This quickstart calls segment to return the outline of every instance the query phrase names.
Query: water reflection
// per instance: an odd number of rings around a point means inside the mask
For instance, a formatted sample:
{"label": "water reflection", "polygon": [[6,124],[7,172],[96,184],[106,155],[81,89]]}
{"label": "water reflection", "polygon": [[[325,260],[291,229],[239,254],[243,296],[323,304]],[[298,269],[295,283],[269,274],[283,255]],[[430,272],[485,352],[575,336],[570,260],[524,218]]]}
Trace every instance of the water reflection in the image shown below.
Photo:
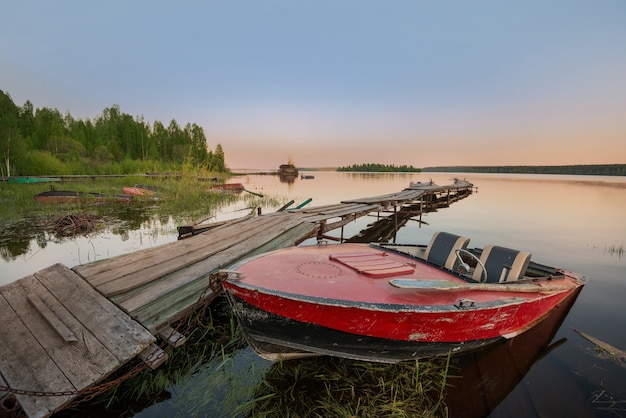
{"label": "water reflection", "polygon": [[[4,261],[13,261],[19,256],[37,249],[31,248],[31,244],[36,244],[39,249],[44,249],[49,242],[60,242],[64,240],[73,240],[75,236],[58,236],[52,231],[55,220],[49,217],[35,217],[23,219],[13,223],[5,224],[0,227],[0,253]],[[152,215],[140,207],[132,207],[125,205],[111,207],[107,212],[97,211],[98,216],[102,216],[108,226],[106,231],[99,231],[95,228],[93,233],[106,232],[121,235],[127,234],[131,230],[139,229],[152,219]]]}
{"label": "water reflection", "polygon": [[[472,247],[497,244],[532,252],[533,261],[567,268],[591,278],[559,329],[525,334],[501,347],[479,353],[465,362],[455,358],[452,373],[463,377],[452,380],[446,403],[455,416],[570,416],[625,416],[626,369],[610,359],[599,358],[594,346],[573,333],[570,328],[577,328],[622,350],[626,350],[626,306],[623,302],[626,291],[625,259],[620,251],[626,240],[626,178],[473,174],[466,176],[480,191],[448,208],[424,215],[425,225],[410,221],[396,233],[396,242],[427,243],[434,232],[444,230],[470,237]],[[141,225],[137,231],[121,226],[118,231],[57,244],[56,237],[32,231],[22,235],[37,220],[29,220],[16,224],[10,240],[5,233],[0,234],[0,252],[4,260],[1,280],[19,278],[57,262],[70,266],[176,240],[178,223],[167,216],[147,214],[143,222],[129,220],[129,224]],[[349,199],[380,195],[402,190],[412,181],[432,181],[441,185],[450,184],[455,174],[435,173],[407,173],[383,174],[316,172],[314,179],[282,183],[277,176],[248,175],[241,177],[246,189],[272,196],[280,196],[274,207],[263,206],[264,214],[293,199],[296,205],[312,197],[311,206],[333,204]],[[233,353],[232,362],[224,363],[222,358],[214,358],[192,377],[173,386],[168,391],[171,399],[156,403],[137,416],[177,416],[189,412],[180,405],[192,402],[178,394],[216,390],[206,381],[213,376],[223,381],[250,381],[254,390],[267,365],[244,348]],[[224,410],[219,397],[209,393],[211,406],[198,406],[194,413],[201,416]],[[363,218],[345,226],[344,236],[351,237],[364,230],[371,219]],[[544,357],[553,332],[557,341],[567,340]],[[240,389],[239,402],[254,399],[250,392]],[[253,368],[257,373],[253,380],[249,374]]]}
{"label": "water reflection", "polygon": [[0,255],[3,273],[0,279],[0,285],[4,285],[29,274],[59,262],[71,267],[77,265],[176,240],[176,223],[169,215],[155,214],[140,207],[121,206],[109,207],[105,213],[101,209],[96,213],[102,217],[104,226],[89,233],[75,236],[58,236],[53,229],[56,218],[38,216],[21,220],[0,226]]}
{"label": "water reflection", "polygon": [[[492,347],[460,356],[455,356],[451,362],[451,377],[448,381],[449,385],[446,400],[451,417],[484,417],[496,412],[496,416],[537,416],[536,404],[528,401],[528,388],[518,386],[533,365],[567,342],[564,338],[551,343],[553,339],[574,303],[578,295],[574,295],[562,304],[537,326],[514,338]],[[571,399],[572,392],[564,393],[561,387],[548,388],[550,395],[561,401],[557,402],[560,409],[560,414],[546,416],[575,416],[588,408]],[[515,394],[519,401],[510,400],[506,405],[500,406],[502,401],[510,395],[516,388],[520,389]]]}
{"label": "water reflection", "polygon": [[298,173],[293,174],[289,173],[281,173],[280,175],[279,173],[279,178],[280,182],[286,183],[289,184],[293,184],[298,177]]}
{"label": "water reflection", "polygon": [[32,222],[24,219],[14,223],[3,226],[0,231],[0,257],[7,262],[13,261],[19,256],[28,252],[31,248],[31,242],[35,244],[40,250],[46,247],[48,240],[47,234]]}

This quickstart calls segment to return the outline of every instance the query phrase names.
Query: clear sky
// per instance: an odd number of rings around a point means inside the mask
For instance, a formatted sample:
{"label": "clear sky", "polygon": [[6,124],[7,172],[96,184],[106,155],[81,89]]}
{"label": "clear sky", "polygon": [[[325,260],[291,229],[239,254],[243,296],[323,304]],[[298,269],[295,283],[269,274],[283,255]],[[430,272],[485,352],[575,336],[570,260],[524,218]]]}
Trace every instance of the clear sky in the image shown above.
{"label": "clear sky", "polygon": [[73,1],[0,0],[0,88],[11,95],[17,106],[30,99],[34,107],[53,107],[79,118],[96,118],[105,108],[117,103],[123,112],[152,121],[194,123],[203,126],[211,150],[220,142],[230,168],[275,168],[290,157],[300,167],[329,167],[371,162],[421,167],[439,165],[540,165],[626,163],[626,0],[526,0],[522,1],[410,0],[299,0],[145,1],[141,0]]}

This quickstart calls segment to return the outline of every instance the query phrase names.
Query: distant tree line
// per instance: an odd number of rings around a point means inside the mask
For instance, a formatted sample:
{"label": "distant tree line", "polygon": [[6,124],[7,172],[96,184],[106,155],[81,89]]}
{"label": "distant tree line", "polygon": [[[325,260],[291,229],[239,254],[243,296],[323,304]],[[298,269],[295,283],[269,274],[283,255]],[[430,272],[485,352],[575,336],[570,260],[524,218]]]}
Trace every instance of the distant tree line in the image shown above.
{"label": "distant tree line", "polygon": [[367,163],[365,164],[354,164],[350,166],[342,167],[337,168],[337,171],[348,172],[417,172],[421,171],[421,170],[410,165],[409,166],[405,165],[395,166],[397,165],[389,165],[373,163]]}
{"label": "distant tree line", "polygon": [[422,170],[426,172],[450,172],[473,173],[504,173],[527,174],[553,174],[576,175],[596,175],[619,176],[626,176],[626,164],[598,164],[594,165],[571,165],[549,166],[452,166],[430,167],[424,167]]}
{"label": "distant tree line", "polygon": [[0,175],[109,174],[131,174],[140,170],[174,168],[187,164],[217,172],[227,171],[222,145],[217,144],[213,151],[209,150],[203,128],[193,123],[181,127],[173,118],[167,126],[159,121],[149,124],[142,117],[134,117],[121,111],[117,104],[105,109],[94,119],[76,119],[68,112],[63,114],[56,109],[46,107],[34,109],[33,104],[27,100],[22,107],[15,105],[9,94],[0,89]]}

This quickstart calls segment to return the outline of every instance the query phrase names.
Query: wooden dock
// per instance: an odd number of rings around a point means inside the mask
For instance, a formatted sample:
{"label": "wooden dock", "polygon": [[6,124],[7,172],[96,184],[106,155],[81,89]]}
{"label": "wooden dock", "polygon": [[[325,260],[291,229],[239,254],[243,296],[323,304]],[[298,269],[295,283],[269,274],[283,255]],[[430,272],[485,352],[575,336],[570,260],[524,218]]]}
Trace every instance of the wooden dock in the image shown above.
{"label": "wooden dock", "polygon": [[[217,296],[218,289],[209,289],[210,276],[245,258],[268,251],[297,245],[309,238],[343,240],[328,234],[358,218],[374,212],[390,213],[395,216],[406,208],[416,215],[428,205],[439,207],[448,205],[472,194],[472,183],[457,180],[453,185],[440,186],[430,183],[413,183],[405,190],[387,195],[346,201],[337,204],[290,211],[284,211],[230,221],[207,231],[176,242],[72,268],[57,264],[0,288],[0,318],[4,326],[0,331],[0,408],[18,403],[28,417],[45,417],[65,407],[83,390],[103,380],[122,365],[138,357],[156,367],[166,359],[166,353],[154,343],[168,339],[172,323],[189,315],[202,303],[207,303]],[[173,345],[184,341],[183,335]]]}

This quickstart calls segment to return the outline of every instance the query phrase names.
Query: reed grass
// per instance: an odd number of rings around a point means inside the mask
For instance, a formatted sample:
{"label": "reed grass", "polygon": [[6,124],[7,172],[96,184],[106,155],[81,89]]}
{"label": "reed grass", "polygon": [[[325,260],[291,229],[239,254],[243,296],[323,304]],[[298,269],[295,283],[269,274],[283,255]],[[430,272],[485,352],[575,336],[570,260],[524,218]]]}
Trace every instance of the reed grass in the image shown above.
{"label": "reed grass", "polygon": [[373,363],[330,357],[316,357],[274,364],[267,372],[262,385],[258,386],[254,398],[241,406],[239,412],[248,417],[261,418],[278,416],[283,417],[325,418],[330,417],[433,417],[447,416],[443,400],[444,391],[448,369],[448,357],[391,364]]}
{"label": "reed grass", "polygon": [[618,245],[620,246],[616,245],[605,246],[605,252],[607,252],[611,255],[615,255],[621,258],[624,256],[624,249],[623,244]]}
{"label": "reed grass", "polygon": [[200,217],[215,213],[225,206],[239,201],[240,196],[229,193],[210,192],[209,183],[197,180],[199,172],[187,172],[176,178],[155,178],[139,176],[135,177],[83,179],[79,181],[65,182],[26,184],[16,184],[0,183],[0,219],[5,223],[25,218],[77,212],[87,209],[95,211],[108,211],[103,205],[94,205],[88,199],[74,203],[54,204],[34,202],[34,196],[53,187],[57,190],[68,190],[89,193],[101,193],[111,197],[123,193],[123,187],[138,184],[152,186],[158,190],[155,198],[135,197],[130,205],[151,209],[156,213],[172,215],[175,220],[185,222]]}

